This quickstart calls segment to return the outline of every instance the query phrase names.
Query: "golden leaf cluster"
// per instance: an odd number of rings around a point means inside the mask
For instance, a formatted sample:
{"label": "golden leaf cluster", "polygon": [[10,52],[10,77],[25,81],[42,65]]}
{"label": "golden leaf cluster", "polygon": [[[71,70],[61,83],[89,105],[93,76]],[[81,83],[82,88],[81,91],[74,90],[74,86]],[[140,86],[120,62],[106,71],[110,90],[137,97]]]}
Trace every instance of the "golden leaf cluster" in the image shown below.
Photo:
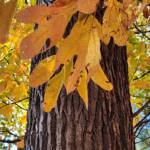
{"label": "golden leaf cluster", "polygon": [[[31,74],[30,79],[30,85],[33,87],[37,87],[43,83],[48,82],[43,105],[45,111],[49,111],[55,106],[58,96],[63,85],[66,87],[67,93],[69,93],[77,89],[80,95],[87,105],[88,97],[88,93],[87,86],[90,79],[91,79],[98,85],[102,88],[106,90],[112,90],[113,86],[112,85],[105,74],[100,65],[101,58],[100,47],[100,41],[106,44],[109,44],[111,37],[118,46],[122,46],[126,45],[129,36],[128,33],[129,28],[138,16],[139,10],[144,9],[148,2],[146,1],[139,7],[135,0],[125,0],[122,2],[115,0],[109,0],[105,1],[104,6],[106,8],[104,12],[102,24],[96,18],[96,13],[100,0],[87,0],[85,4],[85,0],[57,0],[48,6],[42,5],[38,5],[32,6],[21,11],[19,13],[16,17],[19,21],[29,24],[37,24],[37,28],[31,33],[23,39],[20,45],[21,55],[22,59],[28,59],[33,57],[39,53],[45,50],[44,47],[45,43],[49,38],[50,42],[49,48],[56,46],[58,50],[57,51],[56,55],[50,57],[46,59],[41,61],[36,67]],[[64,34],[67,26],[73,15],[77,13],[78,11],[78,20],[74,25],[69,35],[64,38]],[[1,27],[3,35],[8,35],[4,32],[8,32],[9,23],[7,23],[7,30],[4,31]],[[2,83],[2,89],[6,88],[5,87],[5,83]],[[14,8],[14,2],[12,6],[11,4],[11,8]],[[12,14],[15,9],[11,9]],[[60,70],[60,72],[56,73],[56,70]],[[9,6],[9,3],[6,3],[6,6]],[[59,68],[63,63],[63,67]],[[12,4],[13,0],[10,1]]]}

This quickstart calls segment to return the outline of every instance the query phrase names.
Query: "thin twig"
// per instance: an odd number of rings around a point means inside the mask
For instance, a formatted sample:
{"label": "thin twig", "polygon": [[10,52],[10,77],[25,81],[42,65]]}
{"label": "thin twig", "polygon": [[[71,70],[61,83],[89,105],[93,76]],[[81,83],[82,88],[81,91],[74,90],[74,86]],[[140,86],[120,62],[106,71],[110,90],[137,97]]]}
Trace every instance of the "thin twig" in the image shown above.
{"label": "thin twig", "polygon": [[144,105],[133,114],[133,118],[140,114],[150,103],[150,98]]}
{"label": "thin twig", "polygon": [[142,140],[135,143],[136,144],[140,143],[146,140],[150,139],[150,135],[149,137],[145,138]]}
{"label": "thin twig", "polygon": [[[136,128],[140,128],[138,127],[142,125],[142,124],[147,122],[147,119],[145,122],[145,120],[150,114],[150,112],[142,118],[134,127],[134,130]],[[149,119],[148,121],[150,121]]]}
{"label": "thin twig", "polygon": [[140,29],[139,28],[135,23],[133,24],[137,31],[139,32],[145,37],[149,40],[150,40],[150,37],[149,37]]}
{"label": "thin twig", "polygon": [[9,140],[5,140],[7,139],[1,140],[0,141],[0,142],[5,143],[16,143],[22,140],[18,138],[19,139]]}
{"label": "thin twig", "polygon": [[9,105],[11,105],[19,103],[25,100],[29,99],[29,97],[22,99],[16,102],[10,103],[2,102],[6,104],[2,106],[0,108],[1,109]]}
{"label": "thin twig", "polygon": [[148,71],[144,73],[139,77],[137,77],[133,79],[134,81],[140,79],[144,77],[150,73],[150,70],[148,70]]}
{"label": "thin twig", "polygon": [[7,133],[5,132],[10,133],[8,134],[15,136],[13,137],[17,137],[19,136],[13,133],[9,130],[7,129],[2,129],[4,130],[0,130],[1,133]]}

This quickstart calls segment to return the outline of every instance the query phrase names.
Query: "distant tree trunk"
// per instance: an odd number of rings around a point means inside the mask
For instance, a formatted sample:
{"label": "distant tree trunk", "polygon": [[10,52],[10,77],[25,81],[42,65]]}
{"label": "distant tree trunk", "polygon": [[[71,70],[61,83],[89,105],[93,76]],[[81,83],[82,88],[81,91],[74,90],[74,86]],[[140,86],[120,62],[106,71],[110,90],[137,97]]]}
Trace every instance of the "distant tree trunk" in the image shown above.
{"label": "distant tree trunk", "polygon": [[[109,79],[113,84],[114,88],[113,91],[109,92],[103,90],[96,85],[90,80],[88,87],[89,93],[89,107],[87,111],[81,99],[76,91],[68,95],[66,93],[65,88],[63,88],[60,94],[56,108],[49,113],[42,112],[42,105],[45,86],[41,86],[37,89],[31,88],[30,93],[30,102],[28,112],[28,120],[25,141],[25,150],[135,150],[134,141],[133,129],[132,124],[132,111],[130,101],[129,89],[128,76],[128,69],[127,60],[126,47],[117,47],[112,40],[108,46],[103,45],[102,43],[101,47],[102,59],[101,64],[105,72]],[[54,48],[53,50],[44,53],[39,55],[32,60],[32,69],[42,59],[55,52]],[[97,12],[97,16],[101,16],[101,11]]]}

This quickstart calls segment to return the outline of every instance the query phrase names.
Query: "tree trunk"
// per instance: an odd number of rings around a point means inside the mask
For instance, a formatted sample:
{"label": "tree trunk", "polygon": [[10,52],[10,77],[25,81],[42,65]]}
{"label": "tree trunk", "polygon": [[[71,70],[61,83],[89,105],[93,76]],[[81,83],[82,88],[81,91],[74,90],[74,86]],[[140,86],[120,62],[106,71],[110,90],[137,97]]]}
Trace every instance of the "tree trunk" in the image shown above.
{"label": "tree trunk", "polygon": [[[25,140],[25,150],[135,150],[134,141],[133,129],[132,124],[132,111],[130,101],[129,89],[128,76],[128,69],[127,60],[126,47],[117,47],[112,40],[108,46],[103,45],[102,43],[101,47],[102,59],[101,64],[107,76],[114,86],[113,91],[109,92],[103,90],[96,85],[90,80],[88,87],[89,93],[89,105],[87,111],[82,100],[76,91],[68,95],[66,93],[65,88],[63,88],[58,99],[57,106],[49,113],[43,112],[42,107],[43,97],[45,88],[44,84],[37,89],[30,88],[30,102],[28,112],[28,120],[26,133]],[[56,52],[54,49],[37,56],[32,60],[32,69],[42,59]],[[98,12],[98,16],[101,16],[100,12]]]}

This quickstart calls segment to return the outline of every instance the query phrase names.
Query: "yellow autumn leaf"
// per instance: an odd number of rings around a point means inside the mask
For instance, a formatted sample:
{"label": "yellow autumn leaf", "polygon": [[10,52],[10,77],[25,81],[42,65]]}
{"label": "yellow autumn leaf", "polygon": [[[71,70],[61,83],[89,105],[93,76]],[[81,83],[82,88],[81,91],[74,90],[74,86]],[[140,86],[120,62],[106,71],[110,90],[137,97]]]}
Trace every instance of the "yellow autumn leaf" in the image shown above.
{"label": "yellow autumn leaf", "polygon": [[131,99],[132,106],[133,105],[134,105],[138,108],[141,108],[143,103],[143,102],[142,98],[134,98],[136,99]]}
{"label": "yellow autumn leaf", "polygon": [[[90,32],[90,30],[92,27],[92,25],[94,21],[93,16],[89,16],[87,19],[85,15],[83,15],[82,19],[80,16],[80,18],[74,26],[69,35],[69,36],[59,42],[57,46],[58,48],[58,50],[56,56],[56,69],[60,64],[64,64],[69,60],[71,60],[73,56],[78,54],[78,50],[77,52],[79,45],[79,43],[81,43],[79,39],[80,39],[82,34],[87,34],[85,33]],[[86,25],[85,23],[86,20]]]}
{"label": "yellow autumn leaf", "polygon": [[48,81],[48,80],[52,75],[54,73],[55,61],[55,56],[50,56],[52,57],[49,57],[41,61],[35,68],[32,72],[29,78],[30,82],[30,86],[35,87],[36,87],[42,84],[47,81]]}
{"label": "yellow autumn leaf", "polygon": [[67,93],[69,93],[73,91],[77,88],[78,83],[81,72],[83,71],[86,66],[86,62],[85,64],[87,49],[88,49],[89,35],[91,33],[86,33],[82,35],[81,35],[78,45],[77,50],[78,52],[78,56],[76,62],[74,66],[74,68],[71,75],[69,76],[66,86]]}
{"label": "yellow autumn leaf", "polygon": [[24,115],[19,118],[19,122],[24,125],[26,124],[27,120],[27,113],[24,114]]}
{"label": "yellow autumn leaf", "polygon": [[53,107],[55,107],[57,100],[59,94],[63,84],[64,80],[64,69],[62,69],[61,72],[60,72],[53,77],[53,78],[49,80],[48,85],[46,89],[44,97],[43,110],[46,112],[50,112]]}
{"label": "yellow autumn leaf", "polygon": [[7,85],[5,91],[9,92],[14,90],[17,86],[17,83],[12,79],[8,77],[7,79],[6,77]]}
{"label": "yellow autumn leaf", "polygon": [[90,74],[89,72],[89,75],[94,82],[102,88],[109,91],[113,89],[113,86],[112,85],[107,78],[100,65],[98,65],[89,70]]}
{"label": "yellow autumn leaf", "polygon": [[88,107],[88,92],[87,81],[88,83],[87,78],[87,74],[86,70],[82,72],[81,75],[79,83],[77,89],[79,94],[85,103],[86,107]]}
{"label": "yellow autumn leaf", "polygon": [[10,96],[16,101],[20,100],[21,98],[26,96],[27,94],[27,90],[28,90],[26,85],[24,84],[26,83],[21,82],[23,83],[21,83],[14,88],[11,92]]}
{"label": "yellow autumn leaf", "polygon": [[64,64],[64,84],[66,84],[67,80],[73,69],[73,60],[72,60],[67,63],[66,64],[65,66]]}
{"label": "yellow autumn leaf", "polygon": [[92,67],[100,63],[98,62],[101,60],[100,47],[100,41],[98,31],[97,29],[93,29],[90,33],[89,41],[88,44],[88,48],[86,56],[86,65],[89,65],[89,67]]}
{"label": "yellow autumn leaf", "polygon": [[149,81],[141,80],[136,80],[130,83],[131,88],[145,89],[150,89],[150,82]]}
{"label": "yellow autumn leaf", "polygon": [[[85,67],[89,67],[89,68],[97,65],[98,63],[99,65],[99,60],[101,59],[100,48],[100,42],[99,35],[98,26],[101,26],[97,20],[98,19],[93,18],[93,16],[88,16],[90,17],[86,18],[86,24],[81,22],[78,23],[81,23],[80,28],[81,30],[79,35],[77,39],[76,48],[77,59],[75,63],[74,68],[71,75],[69,77],[66,85],[67,93],[69,93],[76,89],[78,84],[79,78],[81,73],[84,69]],[[85,23],[84,17],[83,15],[83,19],[81,16],[81,20],[82,18]],[[72,31],[70,35],[73,34]]]}
{"label": "yellow autumn leaf", "polygon": [[[125,10],[123,10],[123,4],[119,2],[116,0],[109,0],[107,3],[107,7],[104,14],[102,27],[101,30],[102,35],[100,35],[101,40],[106,44],[108,44],[110,40],[111,37],[113,37],[115,42],[118,46],[122,46],[126,45],[128,38],[128,29],[129,23],[125,24],[124,20],[128,20],[126,21],[127,23],[129,19],[130,20],[128,15],[126,14]],[[121,15],[121,14],[125,14],[126,15]],[[122,10],[122,13],[119,12],[121,12]]]}

